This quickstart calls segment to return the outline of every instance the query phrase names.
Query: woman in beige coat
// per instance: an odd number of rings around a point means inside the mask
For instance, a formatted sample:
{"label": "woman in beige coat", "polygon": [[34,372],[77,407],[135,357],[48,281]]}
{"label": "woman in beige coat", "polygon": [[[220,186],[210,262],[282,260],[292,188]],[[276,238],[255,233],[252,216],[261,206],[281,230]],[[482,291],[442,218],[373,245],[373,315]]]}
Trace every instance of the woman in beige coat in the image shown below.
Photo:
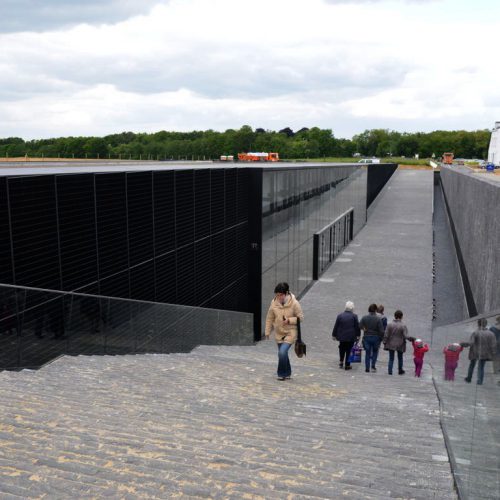
{"label": "woman in beige coat", "polygon": [[300,304],[293,294],[290,294],[288,283],[278,283],[274,289],[275,296],[271,303],[267,314],[265,332],[266,339],[268,340],[273,329],[278,348],[278,367],[277,372],[278,380],[282,381],[291,377],[291,367],[288,352],[290,348],[295,342],[297,338],[297,320],[303,321],[303,314]]}

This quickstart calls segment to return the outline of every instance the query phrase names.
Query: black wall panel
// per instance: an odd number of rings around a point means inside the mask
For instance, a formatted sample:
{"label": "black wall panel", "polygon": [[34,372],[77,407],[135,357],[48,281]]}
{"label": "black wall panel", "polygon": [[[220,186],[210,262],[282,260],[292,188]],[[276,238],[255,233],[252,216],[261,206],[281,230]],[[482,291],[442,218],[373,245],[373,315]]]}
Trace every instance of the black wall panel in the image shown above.
{"label": "black wall panel", "polygon": [[224,240],[225,238],[224,247],[226,264],[225,265],[225,286],[227,286],[239,278],[238,267],[238,238],[237,227],[231,227],[224,232]]}
{"label": "black wall panel", "polygon": [[172,251],[176,248],[175,235],[175,188],[174,171],[153,172],[153,197],[155,252],[156,257]]}
{"label": "black wall panel", "polygon": [[155,289],[154,285],[155,281],[154,265],[154,261],[150,260],[140,265],[135,266],[130,269],[130,298],[138,300],[155,301]]}
{"label": "black wall panel", "polygon": [[0,180],[0,283],[13,283],[11,245],[10,231],[9,212],[7,190],[7,178],[3,177]]}
{"label": "black wall panel", "polygon": [[247,223],[249,219],[249,198],[251,190],[250,187],[251,186],[250,171],[247,169],[237,169],[237,223]]}
{"label": "black wall panel", "polygon": [[213,170],[211,173],[211,211],[210,215],[211,225],[211,233],[214,234],[224,229],[225,225],[224,196],[224,170]]}
{"label": "black wall panel", "polygon": [[14,269],[16,284],[57,290],[61,288],[58,236],[58,226],[56,205],[55,181],[54,176],[13,177],[8,180],[12,234],[12,242],[14,258]]}
{"label": "black wall panel", "polygon": [[121,272],[105,278],[101,278],[99,282],[99,291],[100,295],[108,296],[112,297],[129,298],[130,296],[129,272],[130,271],[126,270]]}
{"label": "black wall panel", "polygon": [[97,251],[94,186],[94,177],[91,173],[81,175],[66,175],[56,176],[57,198],[59,229],[62,286],[62,290],[74,290],[98,280]]}
{"label": "black wall panel", "polygon": [[210,299],[211,292],[210,272],[211,266],[211,254],[210,250],[211,246],[210,238],[204,238],[195,243],[195,277],[194,290],[197,304],[201,305]]}
{"label": "black wall panel", "polygon": [[177,270],[177,256],[175,251],[160,256],[155,259],[155,300],[158,302],[171,303],[173,304],[178,303],[177,296]]}
{"label": "black wall panel", "polygon": [[128,253],[127,230],[126,191],[125,174],[121,173],[116,174],[99,174],[95,175],[97,216],[97,233],[99,268],[99,276],[101,280],[107,277],[126,270],[129,265]]}
{"label": "black wall panel", "polygon": [[225,226],[226,228],[234,226],[238,220],[238,209],[237,204],[238,196],[237,185],[238,187],[237,178],[237,169],[228,169],[224,171],[225,176],[224,177],[225,181],[224,186],[224,200]]}
{"label": "black wall panel", "polygon": [[225,274],[226,260],[224,246],[224,233],[219,233],[211,236],[210,255],[210,275],[211,295],[215,295],[225,288]]}
{"label": "black wall panel", "polygon": [[195,282],[195,258],[194,251],[195,247],[194,244],[186,245],[177,249],[177,264],[176,268],[177,276],[177,299],[178,303],[188,305],[196,305]]}
{"label": "black wall panel", "polygon": [[367,208],[370,206],[392,175],[397,170],[398,164],[369,164],[367,167],[368,171],[367,180]]}
{"label": "black wall panel", "polygon": [[211,208],[211,173],[210,169],[206,169],[202,170],[196,170],[194,173],[194,186],[195,214],[194,218],[195,226],[195,232],[194,236],[196,240],[209,236],[211,232],[210,220]]}
{"label": "black wall panel", "polygon": [[134,266],[148,260],[152,260],[154,256],[153,208],[152,185],[152,172],[142,172],[140,173],[127,173],[127,204],[128,226],[129,260],[130,266]]}
{"label": "black wall panel", "polygon": [[187,244],[192,244],[194,240],[194,173],[191,169],[186,171],[175,171],[175,178],[176,201],[175,218],[176,244],[177,248]]}
{"label": "black wall panel", "polygon": [[[233,309],[251,311],[247,284],[249,243],[248,226],[249,194],[248,183],[250,176],[248,169],[207,168],[157,171],[48,175],[0,178],[0,239],[3,282],[28,286],[150,301]],[[12,256],[10,250],[11,241],[14,248]]]}

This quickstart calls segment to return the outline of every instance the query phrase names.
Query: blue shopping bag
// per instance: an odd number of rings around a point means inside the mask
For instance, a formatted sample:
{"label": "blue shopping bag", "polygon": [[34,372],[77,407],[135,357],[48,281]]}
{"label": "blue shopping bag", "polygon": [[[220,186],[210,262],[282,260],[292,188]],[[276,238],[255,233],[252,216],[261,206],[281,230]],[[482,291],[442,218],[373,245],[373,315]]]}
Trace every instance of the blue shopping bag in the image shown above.
{"label": "blue shopping bag", "polygon": [[357,343],[355,343],[351,351],[349,358],[349,362],[352,363],[361,363],[362,354],[362,350],[361,346]]}

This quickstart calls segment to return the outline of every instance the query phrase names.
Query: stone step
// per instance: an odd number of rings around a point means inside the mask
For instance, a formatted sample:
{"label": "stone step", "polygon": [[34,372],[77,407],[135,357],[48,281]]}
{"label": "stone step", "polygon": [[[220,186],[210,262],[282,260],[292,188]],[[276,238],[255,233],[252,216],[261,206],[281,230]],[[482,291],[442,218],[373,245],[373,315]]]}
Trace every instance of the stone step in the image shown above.
{"label": "stone step", "polygon": [[[194,498],[259,498],[285,498],[291,491],[298,498],[334,498],[355,493],[356,498],[419,498],[422,491],[430,498],[454,498],[448,476],[429,484],[412,486],[388,487],[387,477],[396,472],[410,476],[417,462],[432,467],[432,455],[440,455],[441,442],[429,442],[424,421],[436,422],[435,405],[418,401],[427,388],[416,386],[414,380],[397,379],[397,393],[384,394],[378,401],[365,397],[365,388],[357,383],[348,390],[342,388],[352,380],[364,380],[362,371],[353,370],[353,374],[327,368],[331,383],[325,377],[325,360],[316,359],[297,366],[294,379],[284,384],[276,381],[273,375],[276,363],[275,346],[268,342],[264,348],[207,346],[187,354],[130,356],[64,357],[37,372],[0,374],[0,398],[4,401],[0,447],[2,458],[19,457],[37,464],[38,469],[55,481],[80,494],[91,496],[91,491],[153,498],[160,493],[173,496],[180,492]],[[412,430],[412,442],[405,443],[403,429],[392,427],[381,409],[385,404],[388,408],[414,412],[423,425]],[[400,393],[407,386],[415,390],[411,397],[402,397]],[[391,380],[380,377],[381,389],[391,387]],[[37,493],[43,494],[44,485],[38,485]],[[284,413],[287,424],[281,427]],[[335,410],[342,404],[342,414]]]}

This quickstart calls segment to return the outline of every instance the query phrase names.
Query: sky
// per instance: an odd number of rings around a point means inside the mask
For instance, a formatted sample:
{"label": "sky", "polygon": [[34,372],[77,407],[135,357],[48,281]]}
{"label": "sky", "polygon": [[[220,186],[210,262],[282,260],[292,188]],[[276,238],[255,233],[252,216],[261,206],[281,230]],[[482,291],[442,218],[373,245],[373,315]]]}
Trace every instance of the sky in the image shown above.
{"label": "sky", "polygon": [[500,32],[500,0],[112,0],[0,0],[0,137],[21,137],[25,140],[69,136],[99,136],[126,131],[141,132],[239,129],[243,125],[270,130],[309,127],[331,129],[335,137],[349,138],[368,129],[381,128],[403,132],[490,129],[500,118],[500,53],[497,39]]}

